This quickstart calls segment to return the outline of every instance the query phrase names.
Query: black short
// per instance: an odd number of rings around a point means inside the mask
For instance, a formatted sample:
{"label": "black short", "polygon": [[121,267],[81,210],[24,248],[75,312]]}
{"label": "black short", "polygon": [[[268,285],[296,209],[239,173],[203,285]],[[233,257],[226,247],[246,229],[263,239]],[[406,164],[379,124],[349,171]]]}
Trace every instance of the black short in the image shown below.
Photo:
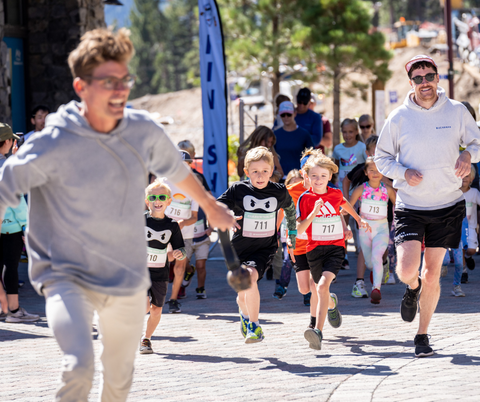
{"label": "black short", "polygon": [[434,210],[395,209],[395,245],[398,246],[404,242],[415,240],[421,242],[425,239],[425,247],[457,248],[461,239],[461,234],[462,222],[466,212],[465,203],[463,200],[450,207]]}
{"label": "black short", "polygon": [[293,267],[296,273],[310,269],[307,258],[307,255],[305,254],[301,254],[303,255],[295,255],[295,262],[293,265]]}
{"label": "black short", "polygon": [[256,269],[258,273],[258,280],[262,279],[263,276],[267,268],[271,263],[276,253],[277,248],[269,248],[255,251],[252,255],[245,255],[246,253],[240,256],[239,257],[240,261],[245,265],[249,266]]}
{"label": "black short", "polygon": [[167,293],[168,285],[168,281],[152,281],[151,287],[148,291],[148,295],[150,299],[150,303],[158,307],[162,307],[164,306]]}
{"label": "black short", "polygon": [[310,251],[306,254],[312,277],[315,283],[318,283],[321,278],[323,272],[327,271],[337,275],[345,258],[345,249],[343,246],[331,245],[327,245],[323,246],[317,246],[314,250]]}

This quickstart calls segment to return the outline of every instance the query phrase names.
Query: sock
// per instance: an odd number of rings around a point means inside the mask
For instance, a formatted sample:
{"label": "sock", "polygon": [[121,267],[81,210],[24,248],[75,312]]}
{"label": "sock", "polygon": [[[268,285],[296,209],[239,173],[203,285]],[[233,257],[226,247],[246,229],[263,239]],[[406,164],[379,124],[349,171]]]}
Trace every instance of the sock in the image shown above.
{"label": "sock", "polygon": [[364,278],[356,278],[356,281],[364,281]]}
{"label": "sock", "polygon": [[313,327],[317,326],[316,325],[316,317],[312,316],[311,315],[310,322]]}
{"label": "sock", "polygon": [[260,326],[259,321],[257,321],[253,323],[257,326]]}
{"label": "sock", "polygon": [[473,257],[471,256],[465,256],[465,259],[470,259]]}
{"label": "sock", "polygon": [[144,340],[148,339],[149,340],[151,339],[145,336],[143,336],[142,339]]}
{"label": "sock", "polygon": [[18,312],[19,310],[19,306],[18,308],[14,310],[10,310],[11,313],[14,314]]}
{"label": "sock", "polygon": [[421,285],[419,283],[419,286],[417,288],[413,289],[412,289],[410,285],[408,285],[408,288],[414,291],[418,291],[419,290]]}
{"label": "sock", "polygon": [[244,320],[249,320],[249,316],[245,316],[243,313],[243,312],[240,311],[240,313]]}

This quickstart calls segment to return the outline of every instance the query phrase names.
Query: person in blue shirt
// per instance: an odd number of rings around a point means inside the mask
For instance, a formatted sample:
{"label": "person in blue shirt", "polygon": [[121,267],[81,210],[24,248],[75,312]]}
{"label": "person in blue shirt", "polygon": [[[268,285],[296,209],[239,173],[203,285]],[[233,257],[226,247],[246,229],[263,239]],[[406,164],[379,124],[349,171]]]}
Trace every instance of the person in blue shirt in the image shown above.
{"label": "person in blue shirt", "polygon": [[311,100],[311,93],[310,89],[306,88],[301,88],[297,95],[297,113],[295,119],[297,125],[307,131],[311,136],[315,147],[319,145],[322,139],[323,135],[323,126],[322,119],[321,115],[309,109],[309,105]]}
{"label": "person in blue shirt", "polygon": [[297,125],[295,118],[296,113],[293,103],[289,101],[285,101],[280,104],[279,109],[279,114],[283,122],[283,126],[276,129],[274,131],[276,138],[275,149],[280,157],[280,163],[284,173],[286,176],[292,169],[300,169],[300,157],[303,151],[307,148],[314,147],[314,143],[312,140],[312,136],[305,130]]}

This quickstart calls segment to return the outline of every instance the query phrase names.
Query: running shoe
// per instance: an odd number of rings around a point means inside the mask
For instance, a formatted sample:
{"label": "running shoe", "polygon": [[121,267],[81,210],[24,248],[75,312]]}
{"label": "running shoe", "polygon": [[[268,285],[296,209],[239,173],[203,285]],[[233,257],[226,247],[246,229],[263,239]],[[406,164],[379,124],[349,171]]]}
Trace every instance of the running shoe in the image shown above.
{"label": "running shoe", "polygon": [[388,257],[385,263],[383,263],[383,271],[382,284],[386,284],[388,281],[390,275],[389,266],[389,260]]}
{"label": "running shoe", "polygon": [[327,316],[329,324],[334,328],[338,328],[341,326],[342,322],[342,318],[341,314],[338,309],[338,299],[335,293],[330,293],[330,297],[334,302],[335,306],[331,310],[329,307]]}
{"label": "running shoe", "polygon": [[248,330],[249,319],[245,319],[242,314],[240,310],[239,309],[240,321],[240,327],[241,333],[244,338],[246,338]]}
{"label": "running shoe", "polygon": [[24,286],[25,282],[26,281],[20,280],[18,280],[18,287],[20,288]]}
{"label": "running shoe", "polygon": [[368,298],[368,294],[366,290],[365,285],[363,280],[357,280],[353,286],[352,293],[351,292],[352,297],[359,298]]}
{"label": "running shoe", "polygon": [[461,288],[461,286],[459,285],[455,285],[457,286],[454,286],[452,291],[452,295],[456,297],[465,297],[465,294]]}
{"label": "running shoe", "polygon": [[181,287],[178,293],[177,298],[180,299],[185,299],[187,297],[186,292],[186,290],[184,286],[181,286]]}
{"label": "running shoe", "polygon": [[419,283],[419,287],[415,290],[411,289],[407,286],[401,303],[401,308],[400,310],[402,319],[407,322],[412,322],[415,318],[418,308],[418,299],[420,295],[421,291],[421,277],[418,278]]}
{"label": "running shoe", "polygon": [[281,285],[279,283],[276,287],[274,294],[273,292],[273,297],[279,300],[280,300],[286,295],[287,291],[287,289]]}
{"label": "running shoe", "polygon": [[139,347],[140,354],[152,354],[153,352],[153,350],[151,346],[151,341],[148,339],[143,339],[140,344],[140,349]]}
{"label": "running shoe", "polygon": [[344,270],[349,270],[350,268],[349,263],[347,259],[344,259],[343,264],[342,262],[341,269]]}
{"label": "running shoe", "polygon": [[309,348],[317,350],[321,350],[321,343],[323,338],[322,333],[319,329],[314,329],[308,328],[304,333],[305,340],[306,339],[309,343]]}
{"label": "running shoe", "polygon": [[432,356],[434,353],[432,348],[430,347],[429,342],[429,336],[426,334],[422,334],[420,335],[416,335],[414,339],[415,349],[415,357],[425,357]]}
{"label": "running shoe", "polygon": [[249,322],[247,329],[246,340],[245,338],[245,343],[254,343],[261,342],[264,338],[264,334],[262,329],[258,324],[258,326],[253,322]]}
{"label": "running shoe", "polygon": [[465,259],[467,267],[470,270],[474,270],[475,266],[475,262],[473,258],[471,257],[466,257]]}
{"label": "running shoe", "polygon": [[183,287],[185,288],[189,286],[195,273],[195,266],[191,265],[190,266],[193,272],[185,272],[184,278],[182,284]]}
{"label": "running shoe", "polygon": [[169,313],[181,313],[181,307],[180,309],[181,304],[176,300],[174,299],[172,299],[168,301],[169,309]]}
{"label": "running shoe", "polygon": [[464,284],[468,283],[468,273],[464,272],[463,274],[462,272],[461,279],[461,283]]}
{"label": "running shoe", "polygon": [[448,266],[446,265],[442,265],[441,270],[441,277],[443,277],[447,276],[448,272]]}
{"label": "running shoe", "polygon": [[304,298],[304,305],[306,306],[310,306],[311,292],[308,293],[303,296]]}
{"label": "running shoe", "polygon": [[371,303],[374,304],[379,304],[382,297],[381,298],[381,294],[380,289],[374,288],[371,293]]}
{"label": "running shoe", "polygon": [[5,321],[6,317],[7,317],[8,313],[3,313],[0,309],[0,321]]}
{"label": "running shoe", "polygon": [[31,314],[27,312],[24,308],[20,307],[16,313],[9,312],[6,317],[5,321],[8,323],[34,322],[39,320],[39,315],[35,314]]}
{"label": "running shoe", "polygon": [[205,299],[207,298],[205,288],[203,287],[199,288],[196,288],[196,298],[199,299]]}
{"label": "running shoe", "polygon": [[389,285],[397,284],[396,283],[395,277],[393,272],[390,272],[390,274],[386,284]]}

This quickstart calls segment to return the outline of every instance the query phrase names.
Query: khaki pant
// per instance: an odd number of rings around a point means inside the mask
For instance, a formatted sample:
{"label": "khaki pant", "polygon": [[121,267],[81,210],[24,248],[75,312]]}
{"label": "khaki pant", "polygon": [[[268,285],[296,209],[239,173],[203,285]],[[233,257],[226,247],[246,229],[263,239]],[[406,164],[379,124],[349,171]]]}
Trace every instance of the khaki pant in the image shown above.
{"label": "khaki pant", "polygon": [[70,281],[61,281],[44,288],[48,324],[52,330],[60,348],[63,352],[61,385],[56,395],[56,402],[65,402],[76,401],[87,402],[94,375],[94,353],[92,337],[92,320],[95,309],[99,317],[99,338],[102,342],[101,363],[102,378],[100,384],[100,401],[105,402],[120,402],[126,400],[133,380],[134,361],[142,332],[145,313],[145,302],[146,290],[131,296],[110,296],[90,290]]}

